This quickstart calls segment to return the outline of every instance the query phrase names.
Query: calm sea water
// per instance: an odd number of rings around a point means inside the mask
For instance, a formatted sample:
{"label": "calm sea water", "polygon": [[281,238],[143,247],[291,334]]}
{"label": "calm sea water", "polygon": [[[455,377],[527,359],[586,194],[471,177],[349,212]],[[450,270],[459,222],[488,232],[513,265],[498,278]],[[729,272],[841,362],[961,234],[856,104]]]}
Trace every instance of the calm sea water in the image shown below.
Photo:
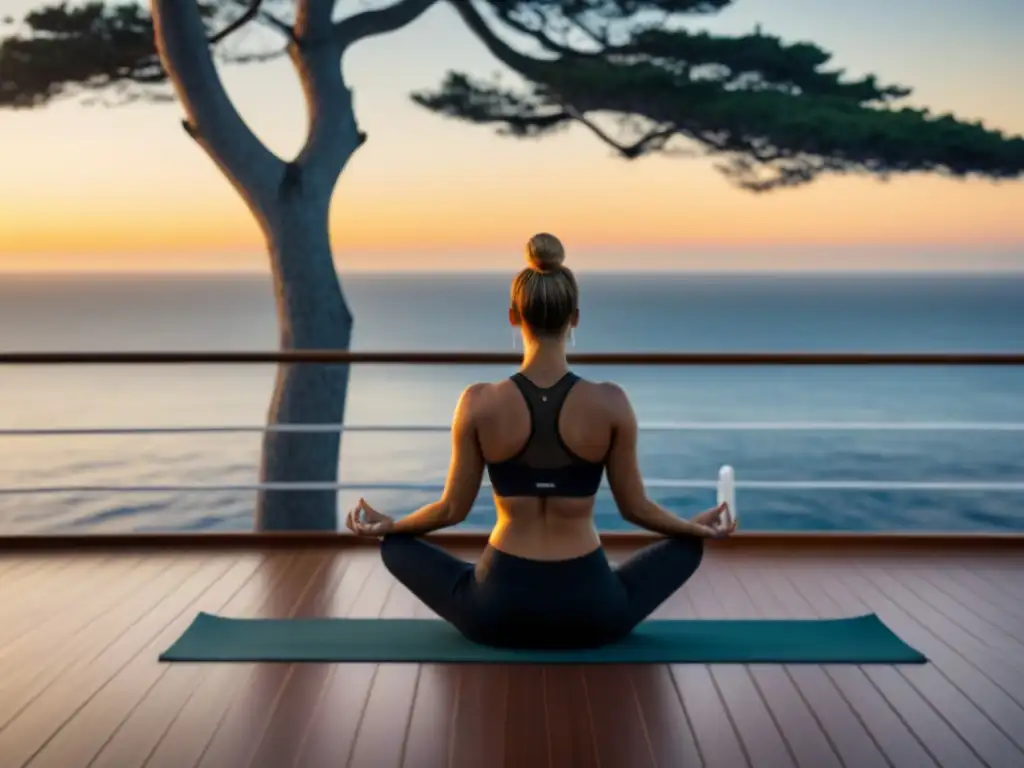
{"label": "calm sea water", "polygon": [[[1024,351],[1024,277],[729,277],[584,275],[578,351],[668,351],[691,350]],[[1007,368],[661,368],[581,369],[585,376],[616,380],[628,389],[641,422],[828,421],[917,422],[968,421],[1024,423],[1024,370]],[[0,348],[7,350],[273,349],[277,343],[271,289],[266,277],[6,277],[0,285]],[[648,478],[712,480],[723,462],[735,465],[739,481],[1024,481],[1024,432],[685,431],[641,436],[642,469]],[[131,426],[259,425],[264,421],[274,376],[270,366],[98,367],[0,368],[0,428]],[[0,437],[0,488],[61,485],[244,484],[257,481],[258,434],[41,437]],[[505,321],[508,277],[350,276],[344,282],[356,320],[355,349],[512,350],[513,336]],[[870,529],[1017,530],[1024,528],[1024,493],[947,491],[741,490],[737,505],[750,529]],[[252,492],[0,494],[2,532],[244,529],[251,526]],[[349,424],[444,424],[463,386],[511,373],[501,368],[359,366],[352,375],[347,418]],[[446,434],[346,434],[342,455],[342,481],[441,483],[449,459]],[[714,502],[711,490],[660,490],[650,495],[683,514]],[[429,493],[377,492],[368,496],[382,507],[399,514],[431,499]],[[607,494],[598,501],[600,526],[622,527]],[[494,511],[484,497],[466,525],[486,526]],[[356,493],[338,494],[344,509]]]}

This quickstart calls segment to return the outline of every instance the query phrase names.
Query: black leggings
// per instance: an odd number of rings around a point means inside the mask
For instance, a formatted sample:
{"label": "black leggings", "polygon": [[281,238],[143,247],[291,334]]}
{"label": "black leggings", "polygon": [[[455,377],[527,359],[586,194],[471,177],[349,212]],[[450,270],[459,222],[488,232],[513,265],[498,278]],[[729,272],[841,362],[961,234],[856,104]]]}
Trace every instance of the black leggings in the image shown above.
{"label": "black leggings", "polygon": [[698,568],[703,556],[703,539],[691,536],[663,539],[640,550],[619,566],[612,568],[603,549],[570,560],[554,561],[532,560],[510,555],[488,546],[475,565],[462,560],[426,540],[408,535],[386,535],[381,542],[382,559],[389,572],[431,609],[474,642],[497,646],[525,648],[562,648],[597,647],[625,636],[686,582]]}

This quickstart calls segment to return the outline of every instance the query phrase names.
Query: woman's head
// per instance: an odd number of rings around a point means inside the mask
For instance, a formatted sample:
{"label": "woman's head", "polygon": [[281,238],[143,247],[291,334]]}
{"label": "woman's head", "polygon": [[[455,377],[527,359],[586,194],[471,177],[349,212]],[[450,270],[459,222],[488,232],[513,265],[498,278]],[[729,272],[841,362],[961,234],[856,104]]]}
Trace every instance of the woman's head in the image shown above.
{"label": "woman's head", "polygon": [[526,244],[526,258],[528,266],[514,278],[511,288],[510,322],[514,325],[521,325],[535,336],[541,338],[559,337],[565,334],[568,328],[575,327],[578,321],[579,290],[576,280],[571,270],[564,266],[565,251],[561,242],[554,235],[543,233],[533,236]]}

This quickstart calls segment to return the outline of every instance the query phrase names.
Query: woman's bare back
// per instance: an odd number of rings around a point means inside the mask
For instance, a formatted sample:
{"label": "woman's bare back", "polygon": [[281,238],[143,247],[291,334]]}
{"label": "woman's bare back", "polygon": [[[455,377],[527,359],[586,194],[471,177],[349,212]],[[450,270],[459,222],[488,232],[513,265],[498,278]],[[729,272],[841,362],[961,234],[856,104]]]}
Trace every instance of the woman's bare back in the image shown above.
{"label": "woman's bare back", "polygon": [[[502,497],[494,494],[498,519],[488,541],[492,546],[508,554],[535,560],[565,560],[584,555],[600,547],[600,540],[593,521],[594,497],[524,496]],[[522,393],[512,379],[495,383],[480,385],[472,416],[484,461],[488,464],[499,464],[517,455],[529,441],[532,426],[530,410]],[[578,380],[566,396],[558,421],[558,431],[565,446],[586,462],[602,463],[607,456],[613,440],[615,417],[614,403],[609,396],[609,385]],[[553,385],[555,381],[537,380],[532,382],[542,388]]]}

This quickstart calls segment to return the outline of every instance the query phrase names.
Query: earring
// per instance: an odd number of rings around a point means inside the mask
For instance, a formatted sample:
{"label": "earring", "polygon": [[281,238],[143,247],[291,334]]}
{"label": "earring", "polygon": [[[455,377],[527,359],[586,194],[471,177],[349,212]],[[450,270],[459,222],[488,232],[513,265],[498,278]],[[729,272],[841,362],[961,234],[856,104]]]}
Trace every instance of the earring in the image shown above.
{"label": "earring", "polygon": [[517,350],[518,346],[518,334],[514,327],[512,330],[512,348]]}
{"label": "earring", "polygon": [[569,337],[568,339],[571,346],[575,348],[575,338],[574,329],[570,327],[569,333]]}

